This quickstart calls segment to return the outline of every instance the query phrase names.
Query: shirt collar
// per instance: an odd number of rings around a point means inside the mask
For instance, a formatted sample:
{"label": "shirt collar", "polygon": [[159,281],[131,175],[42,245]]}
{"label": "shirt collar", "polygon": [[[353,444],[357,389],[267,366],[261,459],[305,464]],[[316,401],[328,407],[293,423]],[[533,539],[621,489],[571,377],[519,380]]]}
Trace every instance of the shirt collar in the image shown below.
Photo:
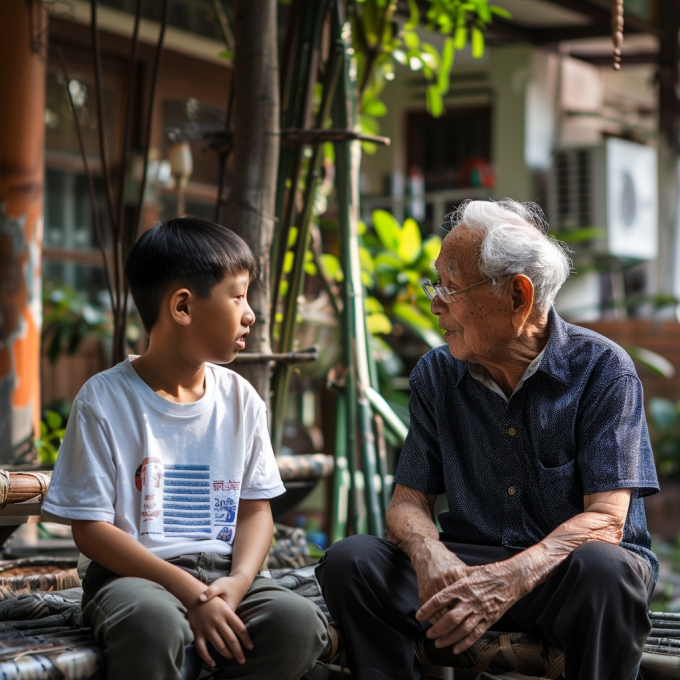
{"label": "shirt collar", "polygon": [[[547,343],[543,350],[530,364],[522,379],[521,384],[539,370],[569,386],[569,367],[566,350],[568,343],[567,324],[552,307],[548,314],[549,338]],[[458,372],[455,382],[457,386],[468,372],[475,377],[470,370],[470,362],[465,362],[465,369]],[[474,368],[479,366],[473,363]]]}

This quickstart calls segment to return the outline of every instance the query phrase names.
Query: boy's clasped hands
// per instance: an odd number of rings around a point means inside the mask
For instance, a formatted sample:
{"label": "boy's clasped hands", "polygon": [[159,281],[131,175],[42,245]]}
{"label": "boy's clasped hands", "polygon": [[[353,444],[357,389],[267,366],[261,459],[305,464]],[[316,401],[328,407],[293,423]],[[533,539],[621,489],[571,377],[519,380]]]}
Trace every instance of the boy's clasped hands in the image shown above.
{"label": "boy's clasped hands", "polygon": [[206,588],[193,604],[187,607],[187,617],[195,636],[195,646],[204,662],[214,668],[215,663],[208,650],[206,642],[210,642],[216,650],[226,658],[235,658],[239,664],[245,663],[244,647],[249,650],[253,650],[253,643],[244,623],[235,612],[250,585],[245,576],[238,574],[219,578]]}

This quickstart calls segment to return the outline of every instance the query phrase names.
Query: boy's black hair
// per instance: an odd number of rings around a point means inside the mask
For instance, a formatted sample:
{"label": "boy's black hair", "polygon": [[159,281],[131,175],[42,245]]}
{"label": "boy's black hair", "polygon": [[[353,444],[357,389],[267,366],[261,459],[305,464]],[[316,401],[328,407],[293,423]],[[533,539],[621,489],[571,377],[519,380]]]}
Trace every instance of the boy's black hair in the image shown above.
{"label": "boy's black hair", "polygon": [[172,284],[176,283],[185,286],[200,298],[209,299],[215,285],[223,281],[225,277],[247,271],[252,281],[258,274],[258,266],[253,254],[246,242],[231,230],[212,221],[198,217],[189,216],[169,220],[161,223],[143,233],[133,245],[127,255],[125,266],[125,276],[145,329],[149,333],[158,320],[162,298]]}

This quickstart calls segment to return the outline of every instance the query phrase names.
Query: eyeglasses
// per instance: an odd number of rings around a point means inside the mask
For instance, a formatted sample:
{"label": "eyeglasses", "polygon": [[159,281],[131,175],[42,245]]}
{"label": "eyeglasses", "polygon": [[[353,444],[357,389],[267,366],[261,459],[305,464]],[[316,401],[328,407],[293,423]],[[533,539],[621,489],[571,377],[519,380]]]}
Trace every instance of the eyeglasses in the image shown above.
{"label": "eyeglasses", "polygon": [[437,295],[445,304],[450,304],[458,302],[460,300],[456,296],[461,293],[491,280],[491,278],[486,278],[462,289],[455,290],[442,286],[439,281],[432,283],[427,279],[423,279],[421,283],[423,290],[431,301],[433,301]]}

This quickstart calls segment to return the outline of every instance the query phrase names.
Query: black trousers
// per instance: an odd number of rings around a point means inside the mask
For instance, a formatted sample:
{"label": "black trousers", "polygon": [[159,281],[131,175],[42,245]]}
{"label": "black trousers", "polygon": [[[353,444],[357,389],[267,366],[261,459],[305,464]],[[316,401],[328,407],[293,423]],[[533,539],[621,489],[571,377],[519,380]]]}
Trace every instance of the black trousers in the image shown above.
{"label": "black trousers", "polygon": [[[643,559],[618,546],[595,541],[580,546],[540,585],[509,609],[492,630],[532,633],[564,652],[566,680],[635,680],[645,641],[651,627],[648,611],[648,595],[652,571]],[[429,625],[414,618],[419,606],[416,577],[407,554],[386,540],[358,534],[337,543],[328,549],[316,572],[328,608],[346,643],[349,667],[355,680],[382,680],[388,678],[418,679],[421,675],[415,664],[413,639]],[[516,554],[504,548],[444,542],[467,565],[473,566],[504,560]]]}

